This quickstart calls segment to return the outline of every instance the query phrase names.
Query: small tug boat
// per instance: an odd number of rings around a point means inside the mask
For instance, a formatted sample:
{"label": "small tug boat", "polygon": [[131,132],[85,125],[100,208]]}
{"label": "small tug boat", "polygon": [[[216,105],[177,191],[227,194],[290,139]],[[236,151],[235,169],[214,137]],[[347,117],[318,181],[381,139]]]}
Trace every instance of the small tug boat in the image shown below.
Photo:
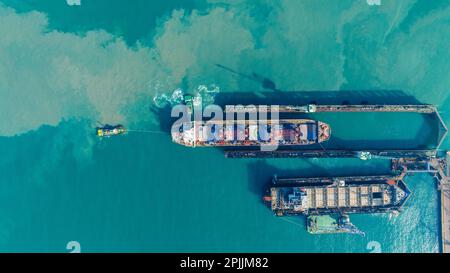
{"label": "small tug boat", "polygon": [[114,125],[116,126],[106,124],[105,126],[99,127],[96,128],[97,136],[100,137],[109,137],[119,135],[123,135],[127,133],[127,132],[126,128],[122,125]]}
{"label": "small tug boat", "polygon": [[357,228],[354,224],[352,224],[350,220],[348,215],[344,214],[339,216],[333,215],[314,215],[308,216],[307,221],[307,231],[311,234],[336,234],[341,233],[356,234],[365,237],[365,233]]}

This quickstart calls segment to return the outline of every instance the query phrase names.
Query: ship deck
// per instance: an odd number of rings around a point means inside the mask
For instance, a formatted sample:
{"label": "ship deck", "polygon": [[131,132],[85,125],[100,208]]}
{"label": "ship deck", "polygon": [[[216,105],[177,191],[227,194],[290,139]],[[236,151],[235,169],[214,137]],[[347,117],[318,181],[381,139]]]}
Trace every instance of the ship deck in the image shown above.
{"label": "ship deck", "polygon": [[[406,186],[402,180],[402,176],[395,177],[389,176],[358,176],[356,177],[318,178],[298,178],[278,179],[274,180],[274,185],[271,190],[272,206],[272,210],[286,210],[286,198],[292,194],[286,189],[301,187],[306,193],[307,201],[305,214],[321,214],[333,211],[345,211],[355,213],[369,211],[378,211],[376,210],[385,211],[401,207],[408,198],[410,193]],[[396,201],[392,195],[393,187],[405,191],[405,199]],[[390,181],[395,182],[397,186],[391,186],[386,183]],[[294,209],[292,213],[298,213],[303,211]],[[340,182],[345,182],[341,186]],[[288,209],[286,213],[291,213]]]}
{"label": "ship deck", "polygon": [[307,230],[312,234],[326,234],[339,233],[343,233],[343,231],[339,230],[337,220],[330,215],[322,215],[320,216],[309,216],[307,221],[308,223]]}
{"label": "ship deck", "polygon": [[336,208],[367,207],[370,206],[382,206],[391,202],[389,195],[383,195],[383,198],[372,198],[374,193],[382,193],[386,189],[381,185],[367,185],[363,186],[352,186],[329,188],[325,187],[319,188],[306,188],[307,194],[310,198],[308,200],[308,205],[309,209]]}
{"label": "ship deck", "polygon": [[450,186],[449,182],[447,182],[441,186],[441,222],[442,226],[441,228],[442,234],[441,239],[442,237],[442,252],[445,253],[450,253]]}

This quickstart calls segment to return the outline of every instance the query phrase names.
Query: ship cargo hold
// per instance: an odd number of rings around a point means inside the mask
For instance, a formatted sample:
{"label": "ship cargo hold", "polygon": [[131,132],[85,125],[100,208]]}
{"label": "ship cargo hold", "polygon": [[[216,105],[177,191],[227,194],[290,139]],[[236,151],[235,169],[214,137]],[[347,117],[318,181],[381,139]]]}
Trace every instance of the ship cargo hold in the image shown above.
{"label": "ship cargo hold", "polygon": [[308,119],[283,119],[272,125],[271,120],[235,120],[228,124],[223,121],[206,122],[202,121],[197,121],[191,122],[185,126],[180,126],[179,130],[172,131],[172,140],[177,143],[185,146],[194,147],[246,147],[265,145],[291,146],[302,145],[309,145],[324,142],[330,138],[331,130],[329,125],[319,121]]}
{"label": "ship cargo hold", "polygon": [[408,199],[411,193],[407,186],[402,180],[403,175],[399,176],[362,176],[340,177],[306,178],[295,178],[279,179],[275,177],[272,184],[268,187],[264,200],[274,213],[279,216],[286,215],[319,215],[353,213],[383,213],[399,211]]}

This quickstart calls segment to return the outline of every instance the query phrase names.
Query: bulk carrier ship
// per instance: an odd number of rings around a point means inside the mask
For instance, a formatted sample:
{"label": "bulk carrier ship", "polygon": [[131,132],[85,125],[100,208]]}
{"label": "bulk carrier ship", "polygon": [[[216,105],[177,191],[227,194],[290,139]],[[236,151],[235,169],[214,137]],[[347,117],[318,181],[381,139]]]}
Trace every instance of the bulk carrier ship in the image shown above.
{"label": "bulk carrier ship", "polygon": [[411,192],[403,181],[404,173],[399,176],[360,176],[342,177],[296,178],[279,179],[275,177],[264,195],[263,200],[277,216],[292,215],[307,215],[307,231],[312,234],[324,234],[347,233],[365,236],[364,232],[351,223],[348,214],[353,213],[389,213],[397,214],[410,196]]}
{"label": "bulk carrier ship", "polygon": [[[181,127],[179,131],[172,131],[172,140],[176,143],[190,147],[203,147],[232,146],[236,147],[243,146],[275,145],[282,146],[309,145],[324,142],[330,138],[331,130],[329,125],[323,122],[307,119],[283,119],[277,121],[277,124],[272,124],[270,119],[266,121],[256,120],[234,120],[230,125],[223,121],[206,122],[202,121],[193,121],[185,126],[186,130]],[[264,129],[259,127],[264,125]]]}
{"label": "bulk carrier ship", "polygon": [[279,179],[275,177],[272,184],[268,188],[264,200],[274,213],[279,216],[286,215],[323,215],[357,213],[376,213],[399,212],[411,193],[402,179],[403,175],[398,176],[358,176],[344,177],[304,178],[295,178]]}

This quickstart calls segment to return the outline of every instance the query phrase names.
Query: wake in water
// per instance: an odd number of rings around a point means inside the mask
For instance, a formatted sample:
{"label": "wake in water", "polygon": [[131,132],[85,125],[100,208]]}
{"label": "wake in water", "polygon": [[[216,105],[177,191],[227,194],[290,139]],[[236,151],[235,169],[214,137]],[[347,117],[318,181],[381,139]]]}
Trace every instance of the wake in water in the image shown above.
{"label": "wake in water", "polygon": [[[180,104],[184,103],[187,95],[191,96],[194,106],[198,103],[202,104],[209,105],[214,103],[216,94],[219,92],[219,88],[217,86],[213,85],[208,86],[204,85],[199,85],[193,94],[185,94],[181,88],[177,89],[170,94],[164,93],[160,95],[154,95],[153,101],[155,106],[160,109],[167,108]],[[146,126],[141,127],[138,125],[138,127],[126,128],[121,125],[107,125],[100,123],[102,122],[96,121],[102,126],[96,128],[97,132],[97,136],[102,137],[109,137],[115,135],[119,135],[125,133],[137,133],[160,134],[165,134],[166,132],[158,130],[151,130],[144,127]],[[137,124],[140,124],[139,120]]]}
{"label": "wake in water", "polygon": [[[182,89],[177,89],[170,94],[163,93],[165,94],[155,95],[153,99],[154,105],[159,108],[171,107],[172,106],[183,103],[185,97],[189,93],[185,93]],[[214,103],[216,96],[220,91],[219,87],[215,85],[199,85],[196,89],[192,95],[194,97],[194,101],[201,101],[203,105],[209,105]]]}

